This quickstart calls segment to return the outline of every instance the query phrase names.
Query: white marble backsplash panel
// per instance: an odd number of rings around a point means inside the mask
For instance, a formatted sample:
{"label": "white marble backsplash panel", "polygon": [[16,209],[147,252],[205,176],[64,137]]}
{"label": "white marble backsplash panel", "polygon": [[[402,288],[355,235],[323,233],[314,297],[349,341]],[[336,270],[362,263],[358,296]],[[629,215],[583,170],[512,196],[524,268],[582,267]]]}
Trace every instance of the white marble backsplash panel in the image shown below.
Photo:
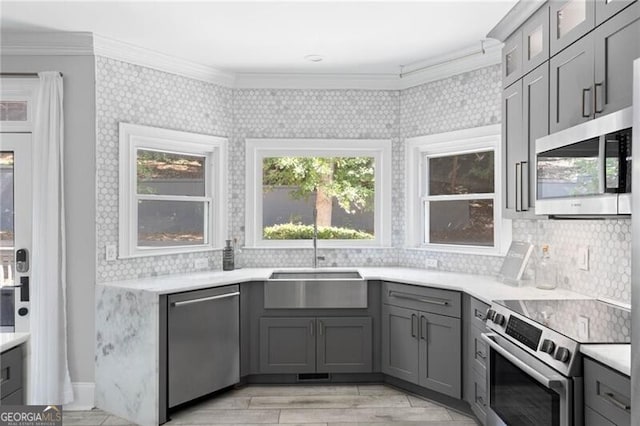
{"label": "white marble backsplash panel", "polygon": [[98,408],[141,425],[157,425],[159,409],[158,393],[159,355],[158,341],[159,331],[159,308],[157,295],[149,292],[96,285],[96,300],[95,403]]}

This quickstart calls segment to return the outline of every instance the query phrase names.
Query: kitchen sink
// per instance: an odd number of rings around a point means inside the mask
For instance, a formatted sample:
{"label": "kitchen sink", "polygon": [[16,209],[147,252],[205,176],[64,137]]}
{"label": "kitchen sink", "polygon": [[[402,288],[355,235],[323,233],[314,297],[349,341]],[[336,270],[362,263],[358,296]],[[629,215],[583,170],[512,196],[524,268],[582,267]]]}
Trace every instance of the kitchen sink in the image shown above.
{"label": "kitchen sink", "polygon": [[269,279],[272,280],[316,280],[353,279],[362,280],[362,277],[358,271],[287,271],[285,272],[273,272]]}
{"label": "kitchen sink", "polygon": [[274,272],[264,285],[264,309],[333,309],[337,308],[366,309],[368,305],[368,288],[367,281],[356,271],[285,271],[281,272]]}

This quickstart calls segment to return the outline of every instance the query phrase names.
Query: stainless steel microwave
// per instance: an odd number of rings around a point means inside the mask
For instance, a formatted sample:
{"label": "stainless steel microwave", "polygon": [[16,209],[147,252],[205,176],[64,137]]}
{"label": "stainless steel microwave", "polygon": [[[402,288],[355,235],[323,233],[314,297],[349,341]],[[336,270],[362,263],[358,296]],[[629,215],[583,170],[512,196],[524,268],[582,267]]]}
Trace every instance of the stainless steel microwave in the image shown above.
{"label": "stainless steel microwave", "polygon": [[535,208],[536,214],[555,216],[590,216],[627,215],[631,214],[631,174],[632,108],[630,107],[536,140],[536,203]]}

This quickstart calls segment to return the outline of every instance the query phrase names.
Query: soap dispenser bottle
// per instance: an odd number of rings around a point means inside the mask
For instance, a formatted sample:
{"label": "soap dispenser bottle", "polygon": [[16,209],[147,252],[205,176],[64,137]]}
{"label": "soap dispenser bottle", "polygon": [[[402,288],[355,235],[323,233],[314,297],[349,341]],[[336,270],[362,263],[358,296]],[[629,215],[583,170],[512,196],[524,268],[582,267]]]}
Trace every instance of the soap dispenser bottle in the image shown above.
{"label": "soap dispenser bottle", "polygon": [[535,272],[536,287],[542,289],[554,289],[557,285],[557,265],[551,259],[548,245],[544,245],[542,248],[542,253],[541,258],[537,264],[536,273]]}
{"label": "soap dispenser bottle", "polygon": [[226,245],[223,250],[223,271],[229,271],[234,270],[234,250],[231,244],[231,240],[226,240]]}

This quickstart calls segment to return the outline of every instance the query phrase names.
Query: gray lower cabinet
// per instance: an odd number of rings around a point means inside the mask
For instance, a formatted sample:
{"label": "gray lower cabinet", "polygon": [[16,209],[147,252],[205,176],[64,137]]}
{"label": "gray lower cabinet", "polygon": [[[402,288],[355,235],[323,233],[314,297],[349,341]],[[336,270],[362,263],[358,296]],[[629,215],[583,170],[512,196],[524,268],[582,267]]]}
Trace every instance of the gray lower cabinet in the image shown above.
{"label": "gray lower cabinet", "polygon": [[317,341],[317,372],[326,373],[364,373],[372,371],[372,319],[368,317],[324,317],[316,319],[318,332]]}
{"label": "gray lower cabinet", "polygon": [[594,45],[593,40],[594,34],[593,31],[550,59],[550,129],[552,133],[590,120],[594,115],[593,99],[594,65]]}
{"label": "gray lower cabinet", "polygon": [[[632,102],[633,62],[640,57],[640,1],[635,3],[596,29],[594,33],[595,47],[595,64],[594,111],[596,116],[607,114],[631,106]],[[624,2],[609,2],[615,4]]]}
{"label": "gray lower cabinet", "polygon": [[[585,426],[599,426],[606,425],[627,426],[631,424],[631,389],[630,378],[588,358],[584,358],[584,388]],[[600,422],[601,417],[606,418],[608,422]]]}
{"label": "gray lower cabinet", "polygon": [[1,405],[23,405],[23,369],[22,344],[4,352],[0,356],[0,371],[1,375],[0,388],[1,397],[0,402]]}
{"label": "gray lower cabinet", "polygon": [[315,318],[307,317],[273,318],[264,316],[260,321],[260,373],[312,373],[316,371],[316,351]]}
{"label": "gray lower cabinet", "polygon": [[373,366],[372,354],[373,337],[371,317],[262,317],[260,321],[260,373],[266,374],[340,373],[361,373],[372,372]]}
{"label": "gray lower cabinet", "polygon": [[461,398],[461,334],[460,319],[391,305],[384,304],[382,314],[382,371],[386,374],[456,398]]}
{"label": "gray lower cabinet", "polygon": [[417,313],[415,310],[384,304],[382,308],[382,371],[386,374],[413,383],[419,383],[419,342],[417,336]]}
{"label": "gray lower cabinet", "polygon": [[463,352],[464,356],[463,368],[464,378],[464,400],[468,402],[472,410],[481,423],[485,425],[488,399],[486,387],[487,385],[487,374],[488,350],[487,346],[481,338],[481,334],[487,331],[487,329],[484,321],[486,312],[490,306],[481,301],[467,295],[463,298],[464,318],[464,348]]}
{"label": "gray lower cabinet", "polygon": [[419,385],[456,398],[461,398],[461,328],[460,319],[446,316],[420,312],[418,333],[419,337]]}

